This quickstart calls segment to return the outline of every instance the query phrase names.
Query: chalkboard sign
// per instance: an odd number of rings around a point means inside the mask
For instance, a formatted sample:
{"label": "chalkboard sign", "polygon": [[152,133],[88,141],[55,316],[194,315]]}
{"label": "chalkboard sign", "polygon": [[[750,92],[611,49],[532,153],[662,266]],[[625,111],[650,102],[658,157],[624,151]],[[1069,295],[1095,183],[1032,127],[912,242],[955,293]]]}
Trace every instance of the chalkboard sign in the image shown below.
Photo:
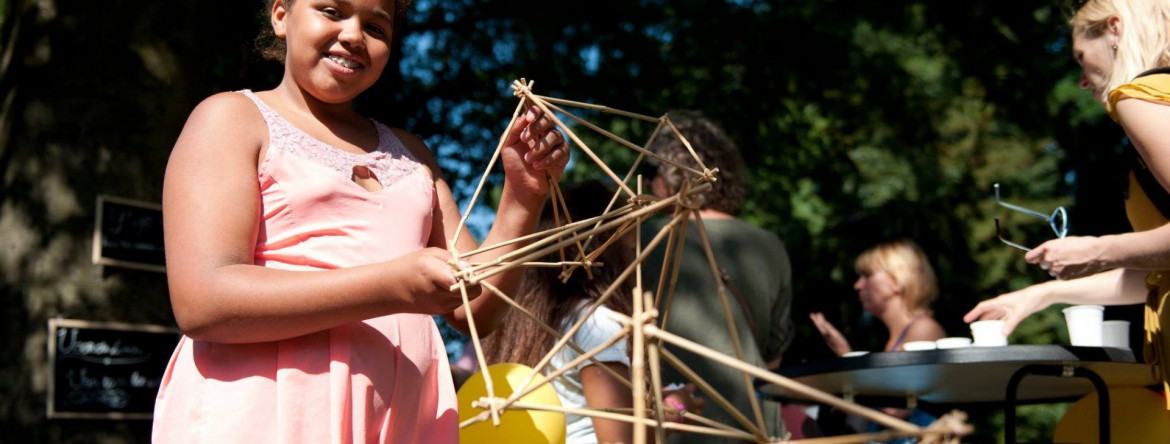
{"label": "chalkboard sign", "polygon": [[48,388],[47,414],[50,419],[150,419],[161,380],[170,357],[180,338],[180,333],[175,329],[160,326],[112,323],[100,323],[67,319],[50,319],[49,324],[49,358],[51,379]]}
{"label": "chalkboard sign", "polygon": [[109,196],[98,196],[96,222],[94,234],[93,263],[160,272],[165,272],[165,259],[163,239],[162,210],[160,205]]}

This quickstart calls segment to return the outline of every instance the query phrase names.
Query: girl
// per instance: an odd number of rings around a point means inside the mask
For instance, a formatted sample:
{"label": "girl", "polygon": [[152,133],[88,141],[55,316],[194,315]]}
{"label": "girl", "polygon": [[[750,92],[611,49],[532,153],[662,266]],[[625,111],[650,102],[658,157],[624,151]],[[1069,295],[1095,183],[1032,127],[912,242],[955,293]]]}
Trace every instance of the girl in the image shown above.
{"label": "girl", "polygon": [[[565,333],[633,261],[632,233],[608,247],[595,261],[601,265],[590,269],[591,278],[582,270],[575,270],[567,282],[560,281],[561,268],[527,268],[515,300],[553,328]],[[620,375],[630,375],[630,352],[627,341],[620,341],[594,356],[598,364],[589,361],[551,381],[564,407],[601,409],[610,408],[630,408],[633,402],[630,389],[598,366],[605,365]],[[558,340],[533,322],[517,313],[509,313],[497,333],[484,342],[488,363],[513,362],[535,367]],[[624,281],[610,298],[591,315],[571,340],[584,352],[600,345],[621,330],[621,325],[609,316],[613,313],[631,314],[630,296],[633,290],[633,278]],[[633,426],[629,423],[577,415],[566,415],[566,444],[633,442]],[[577,220],[602,214],[613,194],[598,182],[587,182],[571,190],[566,190],[565,199],[571,215]],[[681,421],[678,410],[698,411],[706,401],[692,396],[694,386],[689,384],[681,390],[664,392],[667,416],[670,420]],[[581,355],[567,346],[555,353],[544,373],[552,373]],[[545,208],[539,230],[555,228],[551,209]],[[595,237],[591,245],[595,246],[612,236],[612,231]],[[546,261],[557,261],[560,257],[553,253]]]}
{"label": "girl", "polygon": [[[945,332],[939,323],[931,317],[930,306],[938,293],[935,275],[925,255],[917,245],[907,239],[880,244],[865,251],[857,259],[855,264],[859,277],[854,285],[864,310],[881,320],[890,334],[883,351],[901,351],[904,343],[914,341],[932,341],[945,337]],[[834,353],[841,356],[853,350],[841,333],[820,313],[811,313],[810,316],[826,343]]]}
{"label": "girl", "polygon": [[1004,333],[1009,334],[1022,319],[1055,303],[1112,305],[1146,303],[1146,361],[1157,367],[1164,383],[1170,381],[1170,368],[1164,361],[1170,337],[1163,324],[1170,322],[1170,311],[1166,307],[1170,290],[1170,196],[1170,137],[1164,128],[1170,118],[1170,3],[1162,0],[1089,0],[1080,7],[1071,20],[1074,58],[1081,67],[1080,86],[1093,92],[1114,120],[1122,126],[1134,150],[1134,167],[1129,176],[1126,212],[1135,232],[1101,237],[1071,237],[1047,241],[1025,255],[1027,262],[1037,264],[1058,280],[1035,285],[982,302],[963,318],[968,322],[983,319],[1005,319]]}
{"label": "girl", "polygon": [[[387,65],[396,20],[407,3],[384,0],[272,0],[269,9],[273,34],[285,44],[282,82],[272,91],[223,93],[208,98],[193,111],[172,152],[165,177],[163,204],[170,293],[176,319],[184,334],[169,364],[156,403],[154,437],[157,442],[456,442],[457,434],[456,403],[445,354],[431,315],[443,314],[455,327],[467,328],[460,293],[448,290],[455,283],[448,248],[461,215],[432,155],[417,137],[357,115],[352,100],[376,82]],[[506,175],[496,223],[485,242],[495,243],[531,232],[548,192],[546,174],[558,178],[569,156],[562,137],[545,117],[530,108],[506,136],[502,155]],[[507,306],[487,294],[471,303],[481,334],[492,330]],[[465,230],[453,247],[460,252],[477,248]],[[492,284],[512,290],[519,275],[506,274]],[[487,260],[508,250],[502,249],[472,259]]]}

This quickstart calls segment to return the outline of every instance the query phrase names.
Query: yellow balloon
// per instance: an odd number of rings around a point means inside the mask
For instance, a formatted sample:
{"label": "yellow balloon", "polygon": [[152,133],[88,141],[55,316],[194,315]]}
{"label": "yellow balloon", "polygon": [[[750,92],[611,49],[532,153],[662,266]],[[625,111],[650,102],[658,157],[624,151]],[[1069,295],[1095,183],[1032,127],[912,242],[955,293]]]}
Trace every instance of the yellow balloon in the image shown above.
{"label": "yellow balloon", "polygon": [[[1147,389],[1137,387],[1109,388],[1110,422],[1110,438],[1112,443],[1137,444],[1150,443],[1163,444],[1170,443],[1170,413],[1166,407],[1166,401],[1157,394]],[[1098,397],[1095,392],[1072,404],[1056,427],[1054,434],[1054,443],[1074,443],[1083,444],[1099,442],[1098,413]]]}
{"label": "yellow balloon", "polygon": [[[511,443],[564,444],[566,432],[566,421],[564,413],[543,411],[508,409],[501,414],[499,427],[495,427],[490,419],[460,429],[460,442],[466,444],[498,444]],[[513,363],[501,363],[488,366],[495,396],[499,398],[506,398],[519,389],[534,371],[529,366]],[[476,372],[457,392],[460,423],[487,410],[472,407],[472,403],[487,395],[485,382],[482,373]],[[544,384],[545,378],[538,374],[531,384],[540,387],[520,399],[524,402],[559,407],[562,403],[551,384]]]}

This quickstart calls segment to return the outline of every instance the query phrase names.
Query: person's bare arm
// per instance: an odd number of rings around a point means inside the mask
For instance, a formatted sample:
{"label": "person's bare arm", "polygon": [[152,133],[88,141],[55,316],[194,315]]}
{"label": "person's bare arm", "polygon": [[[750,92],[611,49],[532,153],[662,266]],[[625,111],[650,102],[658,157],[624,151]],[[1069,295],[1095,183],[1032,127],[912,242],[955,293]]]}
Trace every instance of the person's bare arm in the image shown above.
{"label": "person's bare arm", "polygon": [[1146,295],[1145,280],[1149,272],[1138,270],[1117,269],[1078,279],[1051,281],[1034,285],[981,302],[964,316],[964,321],[968,323],[983,319],[1004,319],[1004,334],[1008,336],[1024,318],[1055,303],[1076,304],[1116,305],[1136,304],[1143,302]]}
{"label": "person's bare arm", "polygon": [[[633,405],[632,392],[618,380],[595,365],[584,366],[580,374],[587,405],[592,409],[621,408],[629,408]],[[593,423],[598,442],[605,443],[632,442],[633,432],[633,425],[627,422],[597,418],[592,418]],[[610,362],[602,362],[618,374],[629,375],[629,367],[622,363]]]}
{"label": "person's bare arm", "polygon": [[[1026,256],[1028,261],[1039,265],[1055,277],[1069,279],[1085,276],[1112,268],[1124,268],[1142,270],[1170,269],[1170,229],[1170,223],[1151,230],[1096,237],[1073,237],[1049,241],[1035,249]],[[1135,149],[1164,190],[1170,190],[1170,133],[1165,132],[1165,122],[1170,121],[1170,106],[1136,99],[1123,99],[1117,103],[1116,108],[1119,120]]]}

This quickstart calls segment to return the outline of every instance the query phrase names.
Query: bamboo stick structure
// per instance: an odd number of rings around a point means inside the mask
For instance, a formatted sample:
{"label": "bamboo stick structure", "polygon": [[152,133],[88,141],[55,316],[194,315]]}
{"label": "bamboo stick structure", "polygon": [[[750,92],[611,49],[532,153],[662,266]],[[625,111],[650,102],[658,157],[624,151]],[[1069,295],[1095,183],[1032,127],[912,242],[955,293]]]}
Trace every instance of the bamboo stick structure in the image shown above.
{"label": "bamboo stick structure", "polygon": [[[474,352],[486,385],[486,395],[471,404],[481,411],[460,423],[461,428],[489,420],[498,427],[504,410],[551,411],[634,423],[634,444],[645,444],[650,437],[661,443],[667,432],[704,434],[757,443],[845,444],[914,436],[927,443],[955,443],[972,430],[962,412],[952,412],[925,428],[813,388],[746,362],[730,303],[699,212],[703,196],[718,178],[718,166],[705,164],[665,113],[658,118],[593,104],[538,95],[531,91],[535,83],[521,78],[510,86],[519,103],[508,125],[509,130],[527,106],[539,107],[616,189],[603,215],[572,214],[555,180],[548,178],[557,228],[460,253],[452,248],[452,267],[457,282],[450,290],[462,292]],[[590,274],[598,255],[626,235],[634,238],[635,256],[630,266],[621,272],[597,300],[586,306],[584,314],[564,331],[545,324],[511,297],[485,281],[490,276],[523,267],[561,267],[563,281],[576,271]],[[505,398],[496,396],[467,293],[468,288],[479,285],[503,301],[557,339],[526,381]],[[723,325],[732,335],[734,356],[713,350],[665,330],[679,273],[679,255],[693,219],[707,263],[718,285],[716,295],[722,306]],[[536,375],[541,373],[545,384],[597,355],[620,340],[631,344],[630,375],[618,375],[606,365],[597,365],[632,390],[633,404],[629,409],[599,409],[554,407],[520,400],[538,388]],[[767,435],[761,409],[754,392],[755,381],[773,384],[817,402],[869,419],[890,428],[884,432],[799,440]],[[665,346],[670,345],[740,372],[743,387],[753,401],[749,412],[741,412],[726,397],[672,354]],[[707,408],[724,409],[734,421],[728,425],[691,412],[680,412],[662,401],[665,395],[660,374],[665,363],[687,378],[710,402]],[[602,304],[612,297],[631,298],[632,313],[613,317],[623,328],[599,346],[587,351],[572,342],[573,336]],[[634,175],[639,163],[648,158],[677,166],[688,178],[676,195],[662,198],[642,194],[641,178]],[[600,112],[636,121],[658,124],[645,144],[637,145],[569,111],[569,107]],[[574,128],[592,132],[638,154],[633,166],[622,178],[574,133]],[[663,127],[680,140],[694,159],[691,166],[663,158],[647,148]],[[502,137],[454,234],[457,239],[499,157],[504,141]],[[665,253],[658,282],[642,282],[642,263],[661,247]],[[642,245],[642,222],[656,214],[667,216],[668,221]],[[490,262],[460,262],[476,254],[509,245],[515,249]],[[547,367],[553,356],[567,346],[580,355],[559,369]],[[667,422],[667,413],[681,415],[687,422]],[[635,287],[631,294],[621,290],[623,283],[632,279]],[[549,255],[556,255],[560,260],[548,262]]]}

